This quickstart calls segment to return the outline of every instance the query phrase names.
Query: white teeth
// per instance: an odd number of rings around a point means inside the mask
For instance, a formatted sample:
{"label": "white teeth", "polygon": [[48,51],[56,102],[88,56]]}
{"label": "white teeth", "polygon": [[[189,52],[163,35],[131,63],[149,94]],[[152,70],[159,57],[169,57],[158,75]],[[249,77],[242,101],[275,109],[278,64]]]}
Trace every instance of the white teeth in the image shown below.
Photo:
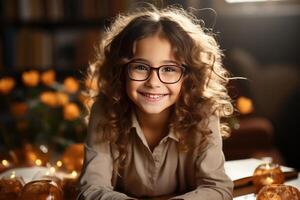
{"label": "white teeth", "polygon": [[157,99],[165,95],[161,94],[163,95],[151,94],[143,93],[144,96],[154,99]]}

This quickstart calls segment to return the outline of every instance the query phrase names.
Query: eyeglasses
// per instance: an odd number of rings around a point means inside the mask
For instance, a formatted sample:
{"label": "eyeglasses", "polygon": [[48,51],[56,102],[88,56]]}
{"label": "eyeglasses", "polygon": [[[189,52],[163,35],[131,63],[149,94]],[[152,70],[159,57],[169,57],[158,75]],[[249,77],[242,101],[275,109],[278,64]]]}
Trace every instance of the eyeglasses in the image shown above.
{"label": "eyeglasses", "polygon": [[159,80],[163,83],[168,84],[172,84],[176,83],[180,80],[184,73],[186,69],[187,68],[183,65],[179,65],[173,64],[163,65],[157,68],[155,68],[147,64],[137,61],[132,61],[128,63],[127,64],[127,69],[128,75],[131,80],[138,81],[144,81],[148,79],[150,77],[152,70],[155,70],[158,76]]}

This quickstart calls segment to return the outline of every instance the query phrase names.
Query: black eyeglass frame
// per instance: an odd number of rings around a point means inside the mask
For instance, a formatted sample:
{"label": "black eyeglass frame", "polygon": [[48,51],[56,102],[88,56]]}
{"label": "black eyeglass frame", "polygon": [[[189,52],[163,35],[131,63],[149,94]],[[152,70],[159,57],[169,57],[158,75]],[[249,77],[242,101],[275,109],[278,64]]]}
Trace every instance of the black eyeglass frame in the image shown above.
{"label": "black eyeglass frame", "polygon": [[[137,81],[145,81],[149,79],[151,75],[152,70],[156,71],[158,77],[161,82],[165,84],[174,84],[180,81],[183,76],[184,76],[186,71],[187,71],[187,66],[183,64],[178,65],[174,64],[172,64],[162,65],[156,68],[151,66],[148,64],[143,62],[135,61],[134,60],[125,64],[127,69],[127,74],[130,80]],[[162,81],[160,75],[159,76],[159,71],[162,67],[166,67],[167,66],[172,66],[177,67],[181,69],[181,74],[177,81],[173,82],[168,82]],[[131,76],[130,78],[129,65],[130,64],[132,63],[139,63],[148,66],[150,68],[150,72],[146,78],[141,80],[133,79]]]}

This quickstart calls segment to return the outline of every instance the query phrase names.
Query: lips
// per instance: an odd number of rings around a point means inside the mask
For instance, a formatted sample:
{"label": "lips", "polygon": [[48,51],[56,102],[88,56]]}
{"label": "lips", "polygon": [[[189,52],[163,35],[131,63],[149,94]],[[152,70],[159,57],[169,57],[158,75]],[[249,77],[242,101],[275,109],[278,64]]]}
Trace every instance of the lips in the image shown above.
{"label": "lips", "polygon": [[149,93],[139,92],[139,94],[141,94],[144,98],[145,96],[145,99],[152,102],[154,101],[158,101],[162,99],[164,97],[168,95],[169,94],[159,94]]}

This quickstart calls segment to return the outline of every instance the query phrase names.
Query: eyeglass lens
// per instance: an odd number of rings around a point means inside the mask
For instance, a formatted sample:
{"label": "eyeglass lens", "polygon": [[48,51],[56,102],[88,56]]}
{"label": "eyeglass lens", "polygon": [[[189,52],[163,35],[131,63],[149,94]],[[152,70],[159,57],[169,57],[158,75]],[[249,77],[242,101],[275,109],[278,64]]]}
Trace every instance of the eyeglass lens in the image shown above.
{"label": "eyeglass lens", "polygon": [[147,80],[151,74],[151,70],[156,70],[158,74],[158,76],[161,82],[166,83],[175,83],[179,81],[183,73],[184,69],[183,67],[176,65],[171,65],[173,64],[168,65],[164,65],[157,68],[154,68],[144,63],[136,62],[132,62],[128,64],[128,72],[129,76],[132,80],[141,81]]}

